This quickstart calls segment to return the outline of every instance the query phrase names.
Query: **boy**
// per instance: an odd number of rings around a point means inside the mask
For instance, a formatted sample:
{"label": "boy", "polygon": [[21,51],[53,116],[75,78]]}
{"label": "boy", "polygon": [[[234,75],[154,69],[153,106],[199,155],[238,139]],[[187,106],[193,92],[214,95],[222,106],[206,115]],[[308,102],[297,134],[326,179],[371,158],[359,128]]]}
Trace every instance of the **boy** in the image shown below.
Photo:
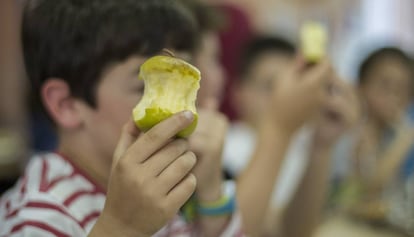
{"label": "boy", "polygon": [[[0,201],[0,236],[200,236],[242,236],[238,217],[231,209],[219,216],[199,215],[190,223],[185,222],[182,217],[175,216],[181,206],[188,200],[196,189],[197,202],[208,205],[226,195],[222,191],[221,182],[209,182],[213,179],[221,181],[220,177],[211,177],[211,172],[203,172],[214,165],[206,159],[198,163],[193,175],[192,170],[196,162],[194,153],[189,150],[189,141],[173,138],[176,133],[190,124],[193,118],[189,112],[182,112],[159,124],[145,134],[141,134],[130,120],[120,133],[122,126],[130,117],[132,109],[142,96],[144,82],[137,80],[140,65],[147,58],[160,52],[165,46],[178,51],[192,51],[195,30],[190,15],[173,1],[157,0],[140,1],[130,0],[79,0],[43,0],[29,3],[24,14],[23,27],[23,42],[26,65],[36,99],[54,123],[59,137],[58,152],[34,157],[27,167],[24,177]],[[199,156],[207,157],[209,152],[218,153],[214,150],[206,149]]]}

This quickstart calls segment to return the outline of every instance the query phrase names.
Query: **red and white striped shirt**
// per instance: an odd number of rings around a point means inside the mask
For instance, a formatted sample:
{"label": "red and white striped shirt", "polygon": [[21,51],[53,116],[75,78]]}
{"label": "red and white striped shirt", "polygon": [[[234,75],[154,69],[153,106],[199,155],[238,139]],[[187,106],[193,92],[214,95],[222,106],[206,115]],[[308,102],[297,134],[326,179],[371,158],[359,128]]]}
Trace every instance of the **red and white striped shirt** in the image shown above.
{"label": "red and white striped shirt", "polygon": [[[27,167],[24,175],[17,183],[14,188],[8,191],[0,200],[0,236],[15,237],[19,236],[42,237],[56,236],[61,237],[81,237],[86,236],[92,228],[103,208],[105,200],[105,192],[84,173],[68,160],[55,153],[49,153],[44,155],[33,157]],[[186,223],[182,217],[177,215],[171,222],[157,233],[155,237],[182,237],[197,236],[197,226]],[[236,214],[232,218],[221,236],[225,237],[242,236],[240,216]]]}

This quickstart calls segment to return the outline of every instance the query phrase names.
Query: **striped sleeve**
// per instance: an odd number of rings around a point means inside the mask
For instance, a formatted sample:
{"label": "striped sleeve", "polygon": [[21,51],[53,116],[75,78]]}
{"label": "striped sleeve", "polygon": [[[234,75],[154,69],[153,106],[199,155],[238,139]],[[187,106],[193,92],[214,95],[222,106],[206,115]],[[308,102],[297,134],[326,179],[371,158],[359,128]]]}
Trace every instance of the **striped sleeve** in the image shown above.
{"label": "striped sleeve", "polygon": [[86,236],[86,234],[77,221],[69,214],[64,206],[55,202],[45,195],[39,196],[26,201],[20,206],[10,210],[6,214],[0,224],[0,236],[25,237],[27,236],[34,237],[40,236],[45,237],[51,236],[60,237],[68,237],[73,236],[82,237]]}

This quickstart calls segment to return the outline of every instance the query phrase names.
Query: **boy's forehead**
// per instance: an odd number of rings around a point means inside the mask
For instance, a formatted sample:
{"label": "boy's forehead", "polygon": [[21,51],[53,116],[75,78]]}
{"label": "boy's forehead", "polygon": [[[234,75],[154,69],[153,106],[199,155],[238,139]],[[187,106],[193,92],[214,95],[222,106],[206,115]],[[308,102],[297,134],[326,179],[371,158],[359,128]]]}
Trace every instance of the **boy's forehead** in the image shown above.
{"label": "boy's forehead", "polygon": [[258,73],[258,72],[269,71],[280,71],[280,69],[283,69],[292,62],[293,58],[286,55],[281,54],[277,53],[272,53],[271,52],[263,54],[256,58],[251,66],[250,71]]}
{"label": "boy's forehead", "polygon": [[107,66],[103,72],[101,77],[103,78],[108,77],[115,76],[120,74],[133,76],[138,74],[140,70],[140,66],[149,58],[146,56],[131,56],[125,60],[117,62],[112,63]]}
{"label": "boy's forehead", "polygon": [[286,54],[275,53],[271,52],[267,52],[255,58],[255,59],[247,72],[247,81],[254,83],[264,83],[266,84],[271,83],[275,80],[277,80],[284,71],[293,61],[293,57]]}

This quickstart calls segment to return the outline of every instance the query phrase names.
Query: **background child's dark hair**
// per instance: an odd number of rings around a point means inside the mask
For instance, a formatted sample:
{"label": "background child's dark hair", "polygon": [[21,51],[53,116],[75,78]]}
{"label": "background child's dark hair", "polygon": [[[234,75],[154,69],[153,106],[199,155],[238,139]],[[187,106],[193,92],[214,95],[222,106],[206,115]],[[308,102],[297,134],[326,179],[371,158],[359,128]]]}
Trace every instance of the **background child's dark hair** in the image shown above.
{"label": "background child's dark hair", "polygon": [[246,76],[258,58],[264,54],[273,52],[290,56],[294,56],[296,52],[296,48],[294,44],[287,40],[283,38],[275,36],[256,36],[251,38],[249,42],[245,45],[244,50],[240,59],[238,67],[238,75],[240,80],[245,80]]}
{"label": "background child's dark hair", "polygon": [[368,82],[368,75],[375,66],[382,60],[387,58],[391,58],[395,60],[399,61],[409,69],[413,74],[413,62],[412,58],[399,48],[393,47],[383,47],[373,52],[364,59],[361,64],[358,71],[358,85],[362,85]]}
{"label": "background child's dark hair", "polygon": [[199,0],[178,0],[185,6],[193,13],[196,21],[198,25],[198,30],[202,33],[209,31],[217,31],[221,30],[224,26],[225,21],[225,17],[223,13],[217,8],[209,5]]}
{"label": "background child's dark hair", "polygon": [[31,87],[33,106],[43,108],[40,96],[40,91],[43,83],[49,78],[60,78],[67,82],[70,88],[72,95],[83,100],[92,107],[96,107],[95,91],[102,73],[110,64],[123,61],[133,55],[150,56],[156,54],[166,47],[182,50],[192,51],[196,43],[196,24],[190,12],[174,0],[38,0],[33,4],[27,4],[24,14],[22,36],[25,63]]}
{"label": "background child's dark hair", "polygon": [[[200,0],[177,0],[190,10],[194,17],[197,24],[198,36],[199,36],[198,40],[200,40],[203,34],[210,32],[218,32],[224,28],[226,22],[224,13],[216,7],[209,5],[205,3]],[[196,50],[200,48],[197,46]],[[197,45],[200,46],[200,44]]]}

